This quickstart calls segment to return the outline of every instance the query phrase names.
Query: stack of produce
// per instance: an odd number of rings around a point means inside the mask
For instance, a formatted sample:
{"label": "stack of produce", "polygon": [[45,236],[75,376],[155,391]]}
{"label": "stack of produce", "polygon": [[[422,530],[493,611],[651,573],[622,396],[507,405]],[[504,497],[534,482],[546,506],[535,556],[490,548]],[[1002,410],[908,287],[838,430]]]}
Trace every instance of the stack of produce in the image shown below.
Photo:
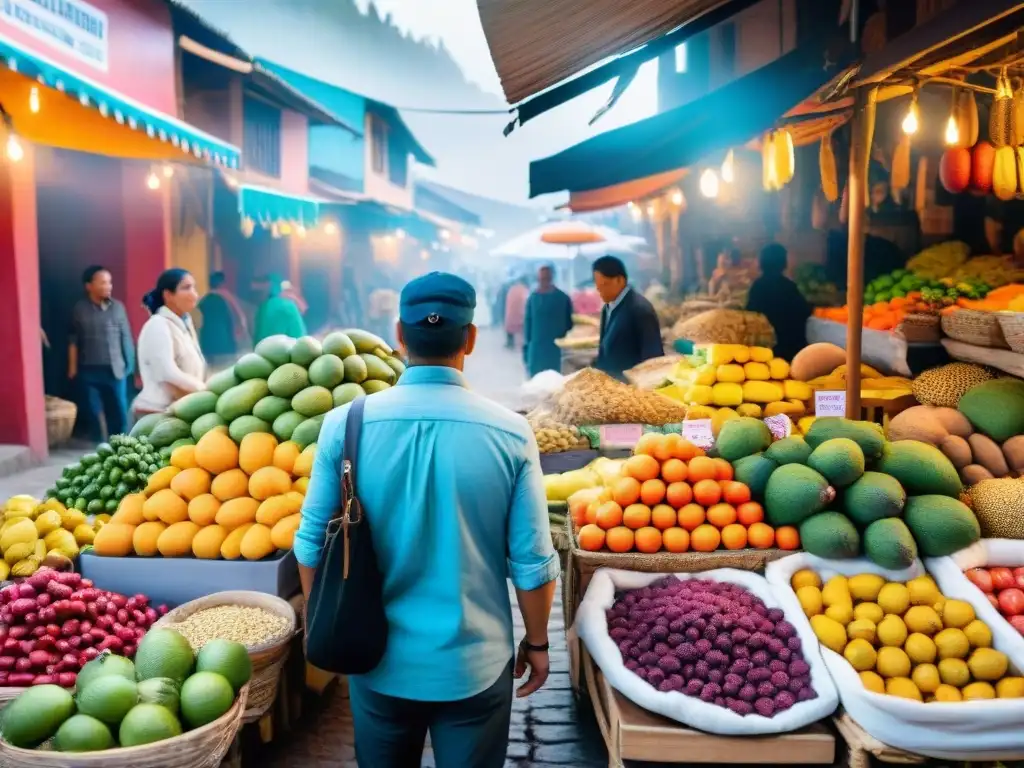
{"label": "stack of produce", "polygon": [[760,314],[737,309],[718,308],[706,311],[678,322],[672,329],[671,335],[675,338],[687,340],[696,344],[729,344],[772,348],[775,344],[775,332],[765,316]]}
{"label": "stack of produce", "polygon": [[866,690],[921,702],[951,702],[1024,697],[1024,679],[1011,671],[1007,655],[991,647],[993,639],[991,629],[977,617],[971,603],[944,597],[931,577],[922,576],[905,583],[888,581],[873,573],[833,577],[824,584],[816,571],[804,570],[795,573],[791,583],[821,644],[844,657],[858,673]]}
{"label": "stack of produce", "polygon": [[157,431],[158,446],[143,436],[113,435],[108,443],[101,443],[95,451],[82,456],[80,460],[65,467],[61,475],[47,492],[46,497],[56,499],[66,506],[91,514],[112,513],[124,497],[145,487],[150,475],[166,464],[171,449],[161,447],[174,441],[164,442],[171,434],[162,429]]}
{"label": "stack of produce", "polygon": [[906,267],[915,275],[926,281],[940,281],[949,280],[953,285],[965,281],[976,281],[995,289],[1017,282],[1024,281],[1024,272],[1014,265],[1012,257],[988,255],[968,259],[969,247],[961,242],[948,242],[931,246],[910,259]]}
{"label": "stack of produce", "polygon": [[[845,350],[834,344],[822,342],[812,344],[799,351],[792,361],[790,375],[794,380],[805,382],[815,391],[846,390],[848,375]],[[862,364],[860,370],[862,382],[861,390],[906,390],[908,394],[912,386],[911,380],[902,377],[888,376],[869,366]]]}
{"label": "stack of produce", "polygon": [[[711,458],[677,434],[649,434],[640,439],[634,455],[623,463],[620,476],[607,487],[574,493],[569,499],[569,510],[576,528],[580,548],[588,551],[637,552],[651,554],[662,550],[678,553],[690,551],[709,552],[718,549],[771,548],[796,549],[800,546],[796,528],[786,527],[776,529],[766,524],[761,504],[751,500],[750,487],[733,479],[733,468],[725,458]],[[768,428],[757,419],[742,419],[748,429],[724,429],[718,447],[726,456],[737,441],[756,441],[759,447],[765,447],[772,441]]]}
{"label": "stack of produce", "polygon": [[721,291],[715,296],[704,294],[691,294],[677,307],[674,318],[669,322],[664,322],[670,318],[662,318],[662,328],[669,327],[673,329],[673,335],[680,339],[675,333],[675,328],[694,317],[713,310],[742,310],[746,303],[746,294],[736,295]]}
{"label": "stack of produce", "polygon": [[3,740],[16,747],[26,749],[38,748],[45,743],[56,752],[95,752],[122,747],[137,747],[170,739],[218,720],[231,709],[240,690],[249,682],[253,670],[248,652],[241,644],[220,640],[209,643],[196,655],[184,637],[173,630],[155,629],[143,639],[133,661],[122,656],[106,655],[94,659],[81,671],[74,697],[62,688],[49,685],[32,688],[15,699],[4,712]]}
{"label": "stack of produce", "polygon": [[105,524],[106,516],[101,516],[89,524],[85,513],[76,508],[67,508],[54,498],[41,503],[29,496],[14,496],[5,503],[0,530],[0,554],[4,555],[0,563],[0,581],[12,577],[31,577],[45,562],[54,565],[67,565],[78,556],[81,547],[92,544],[97,530]]}
{"label": "stack of produce", "polygon": [[577,427],[564,424],[557,421],[547,415],[531,414],[528,420],[534,432],[540,453],[544,454],[557,453],[575,450],[585,450],[590,448],[590,442],[586,437],[581,435]]}
{"label": "stack of produce", "polygon": [[997,609],[1020,634],[1024,636],[1024,567],[1013,568],[998,566],[972,568],[965,572],[965,576],[983,592],[992,606]]}
{"label": "stack of produce", "polygon": [[958,300],[957,307],[996,312],[1008,311],[1015,312],[1024,312],[1024,284],[1018,283],[1012,283],[990,291],[984,299],[977,301]]}
{"label": "stack of produce", "polygon": [[275,436],[260,432],[247,434],[237,446],[222,426],[206,432],[195,446],[180,446],[172,455],[170,465],[152,476],[144,493],[127,496],[110,522],[99,531],[94,541],[95,554],[102,556],[185,557],[259,560],[291,547],[301,519],[301,509],[314,457],[315,443],[304,450],[290,440],[279,444]]}
{"label": "stack of produce", "polygon": [[744,716],[768,718],[818,696],[811,685],[811,666],[805,661],[801,640],[781,609],[770,607],[743,586],[706,579],[686,579],[668,576],[641,589],[620,593],[606,614],[610,638],[617,644],[625,667],[660,692],[678,692]]}
{"label": "stack of produce", "polygon": [[58,685],[65,688],[74,688],[79,670],[108,650],[131,658],[146,632],[167,610],[167,606],[152,607],[145,595],[126,596],[95,588],[93,582],[75,573],[59,573],[51,569],[40,569],[27,579],[0,589],[0,637],[3,647],[0,657],[0,686]]}
{"label": "stack of produce", "polygon": [[573,326],[566,336],[556,340],[556,345],[563,349],[574,350],[596,349],[599,342],[599,321],[588,315],[573,314]]}
{"label": "stack of produce", "polygon": [[840,293],[836,285],[828,280],[823,266],[816,264],[805,263],[798,266],[794,273],[794,280],[803,297],[813,306],[834,306],[840,300]]}
{"label": "stack of produce", "polygon": [[939,280],[956,275],[956,271],[966,262],[970,254],[970,247],[965,243],[957,241],[948,241],[930,246],[909,259],[906,266],[909,271],[925,280]]}
{"label": "stack of produce", "polygon": [[980,366],[968,363],[955,362],[922,372],[913,381],[913,394],[920,404],[956,409],[959,405],[961,397],[976,385],[986,382],[994,378],[990,371]]}
{"label": "stack of produce", "polygon": [[214,375],[207,383],[207,390],[188,395],[172,405],[168,414],[157,414],[141,418],[133,432],[147,435],[158,447],[194,444],[216,426],[227,427],[231,439],[238,443],[247,435],[253,433],[272,433],[277,439],[294,441],[304,448],[317,440],[321,426],[328,412],[355,399],[387,389],[396,382],[405,369],[404,364],[381,338],[364,331],[331,332],[321,342],[311,337],[296,339],[280,335],[261,340],[253,352],[242,356],[233,367]]}
{"label": "stack of produce", "polygon": [[[853,558],[863,553],[873,562],[887,569],[907,568],[919,554],[935,558],[951,554],[980,539],[980,526],[973,512],[958,498],[963,488],[955,466],[934,445],[912,440],[887,443],[880,425],[837,418],[817,418],[804,437],[779,440],[762,450],[757,440],[737,441],[729,448],[737,479],[751,487],[755,498],[763,498],[767,522],[774,526],[798,526],[804,550],[827,559]],[[723,437],[735,421],[723,428]]]}
{"label": "stack of produce", "polygon": [[1024,540],[1024,515],[1020,514],[1024,507],[1024,479],[994,479],[982,481],[970,487],[967,499],[979,522],[982,536],[986,538],[994,538]]}
{"label": "stack of produce", "polygon": [[864,299],[865,306],[877,303],[884,303],[896,298],[919,299],[928,304],[952,305],[960,298],[976,300],[985,298],[992,288],[988,283],[976,277],[966,276],[952,277],[947,274],[937,278],[926,278],[905,269],[898,269],[887,275],[883,275],[870,282],[865,288]]}
{"label": "stack of produce", "polygon": [[579,426],[626,423],[661,425],[680,422],[685,418],[686,408],[670,399],[658,394],[644,391],[619,381],[595,369],[587,368],[569,378],[558,395],[553,417],[561,423]]}

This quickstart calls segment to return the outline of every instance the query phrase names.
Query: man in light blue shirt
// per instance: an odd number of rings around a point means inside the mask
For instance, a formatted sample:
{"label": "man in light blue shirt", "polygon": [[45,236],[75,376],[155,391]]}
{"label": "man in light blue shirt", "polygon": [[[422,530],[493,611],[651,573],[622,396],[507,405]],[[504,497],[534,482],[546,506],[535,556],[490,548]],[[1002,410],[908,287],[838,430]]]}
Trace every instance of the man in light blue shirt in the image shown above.
{"label": "man in light blue shirt", "polygon": [[[507,750],[513,679],[531,673],[516,695],[523,697],[541,688],[548,674],[547,626],[560,564],[551,541],[538,449],[531,429],[523,418],[468,390],[461,370],[476,341],[474,288],[454,275],[433,272],[409,283],[402,291],[398,332],[411,364],[397,385],[367,400],[354,489],[368,519],[381,573],[388,626],[387,650],[379,666],[370,673],[349,678],[358,763],[369,768],[419,768],[428,730],[438,768],[502,768]],[[307,598],[323,550],[327,523],[336,512],[341,495],[341,458],[348,407],[333,410],[324,425],[294,547]],[[516,655],[506,577],[511,576],[527,630]]]}

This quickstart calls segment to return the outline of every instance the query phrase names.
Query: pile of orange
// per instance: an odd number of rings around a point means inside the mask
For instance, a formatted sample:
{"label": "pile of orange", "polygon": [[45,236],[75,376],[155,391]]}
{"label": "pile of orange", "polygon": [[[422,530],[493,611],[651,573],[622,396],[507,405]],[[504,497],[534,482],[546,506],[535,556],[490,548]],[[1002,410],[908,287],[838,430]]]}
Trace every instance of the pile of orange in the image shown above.
{"label": "pile of orange", "polygon": [[752,500],[749,487],[735,480],[731,464],[723,459],[707,457],[704,451],[676,434],[648,434],[643,437],[623,466],[622,475],[598,499],[571,509],[580,547],[585,550],[596,551],[655,553],[661,551],[683,553],[688,551],[709,552],[719,549],[736,550],[747,548],[796,550],[800,545],[798,531],[792,527],[773,528],[765,522],[762,505]]}

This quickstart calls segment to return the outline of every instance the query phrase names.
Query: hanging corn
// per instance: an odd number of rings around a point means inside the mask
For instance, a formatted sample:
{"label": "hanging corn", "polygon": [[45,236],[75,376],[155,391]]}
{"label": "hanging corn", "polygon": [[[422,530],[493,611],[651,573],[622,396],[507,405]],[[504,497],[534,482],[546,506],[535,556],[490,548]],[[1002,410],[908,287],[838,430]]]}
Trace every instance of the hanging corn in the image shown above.
{"label": "hanging corn", "polygon": [[914,200],[915,210],[922,216],[927,206],[928,198],[928,160],[927,156],[921,156],[918,163],[915,187],[915,196]]}
{"label": "hanging corn", "polygon": [[1011,144],[1016,147],[1024,145],[1024,85],[1021,85],[1014,93],[1011,100],[1010,120],[1011,124]]}
{"label": "hanging corn", "polygon": [[960,128],[961,146],[969,148],[977,144],[979,136],[979,119],[977,103],[973,91],[965,90],[960,96],[958,124]]}
{"label": "hanging corn", "polygon": [[837,166],[831,132],[821,139],[819,151],[819,166],[822,189],[825,199],[832,204],[838,199],[839,195]]}
{"label": "hanging corn", "polygon": [[910,165],[911,161],[910,153],[911,147],[910,135],[902,135],[894,151],[890,175],[890,186],[893,199],[898,202],[902,192],[909,187],[911,169]]}
{"label": "hanging corn", "polygon": [[773,149],[776,156],[776,165],[778,176],[779,189],[792,181],[795,171],[795,152],[792,134],[786,129],[777,130]]}
{"label": "hanging corn", "polygon": [[774,148],[774,143],[775,135],[773,131],[765,134],[762,140],[762,175],[763,189],[766,191],[774,191],[779,189],[778,176],[776,165],[776,158]]}
{"label": "hanging corn", "polygon": [[1011,144],[1012,136],[1013,93],[1004,71],[997,79],[997,91],[990,110],[988,131],[991,143],[997,147],[1003,147]]}

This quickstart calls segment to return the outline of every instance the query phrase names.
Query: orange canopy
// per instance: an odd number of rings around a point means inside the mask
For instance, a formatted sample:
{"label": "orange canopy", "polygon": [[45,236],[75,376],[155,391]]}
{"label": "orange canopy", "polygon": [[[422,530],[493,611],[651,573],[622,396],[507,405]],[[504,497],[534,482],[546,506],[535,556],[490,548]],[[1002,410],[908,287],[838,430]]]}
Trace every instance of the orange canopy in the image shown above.
{"label": "orange canopy", "polygon": [[603,242],[605,237],[585,223],[579,222],[568,222],[549,225],[541,235],[541,241],[546,243],[560,245],[580,245]]}

